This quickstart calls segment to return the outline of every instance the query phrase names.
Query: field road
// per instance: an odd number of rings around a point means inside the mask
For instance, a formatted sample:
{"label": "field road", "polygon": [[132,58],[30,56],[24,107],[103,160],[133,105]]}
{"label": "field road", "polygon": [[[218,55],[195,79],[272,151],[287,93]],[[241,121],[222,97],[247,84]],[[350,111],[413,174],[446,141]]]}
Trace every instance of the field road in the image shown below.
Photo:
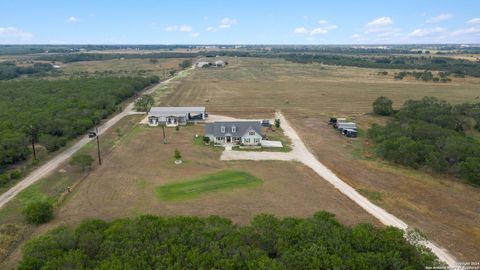
{"label": "field road", "polygon": [[[31,172],[29,175],[7,191],[0,195],[0,208],[2,207],[11,200],[24,189],[46,176],[58,167],[62,163],[71,157],[76,152],[93,139],[87,137],[89,136],[85,136],[72,146],[60,153],[55,157],[40,167]],[[100,126],[98,128],[98,135],[100,135],[110,128],[127,115],[132,114],[134,103],[133,101],[126,106],[122,112],[116,115]],[[158,88],[171,81],[186,71],[180,71],[177,75],[154,86],[148,89],[143,93],[150,94],[157,90]]]}
{"label": "field road", "polygon": [[[404,230],[408,230],[408,225],[404,222],[371,202],[342,180],[328,168],[317,160],[315,157],[307,148],[296,132],[286,119],[281,112],[277,112],[276,117],[280,119],[284,131],[286,136],[290,137],[292,144],[292,151],[287,153],[269,152],[237,151],[225,150],[220,157],[223,160],[281,160],[286,161],[290,160],[300,162],[314,170],[317,174],[330,183],[342,193],[352,200],[366,211],[383,223],[388,226],[393,226]],[[457,262],[453,256],[444,249],[429,241],[424,241],[423,244],[432,250],[437,256],[441,260],[445,262],[451,267],[455,267]]]}

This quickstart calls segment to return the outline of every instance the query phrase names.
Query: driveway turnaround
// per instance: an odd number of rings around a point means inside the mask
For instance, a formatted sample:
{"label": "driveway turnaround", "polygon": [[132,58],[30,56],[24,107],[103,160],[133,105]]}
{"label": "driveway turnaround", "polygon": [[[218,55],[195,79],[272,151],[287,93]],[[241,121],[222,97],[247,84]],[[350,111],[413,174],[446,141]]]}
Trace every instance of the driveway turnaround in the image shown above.
{"label": "driveway turnaround", "polygon": [[[352,200],[365,210],[387,226],[393,226],[404,230],[408,230],[408,225],[404,222],[371,202],[342,180],[328,168],[317,160],[313,154],[309,151],[294,129],[286,119],[281,112],[276,112],[276,118],[280,119],[284,131],[286,136],[290,137],[292,144],[292,151],[287,153],[267,152],[239,151],[225,150],[220,157],[221,160],[269,160],[296,161],[300,162],[314,170],[317,174],[330,183],[342,193]],[[439,259],[445,262],[453,268],[456,264],[456,259],[446,250],[429,241],[424,241],[423,244],[427,247],[431,249],[433,253],[439,257]],[[221,118],[219,115],[215,118]]]}
{"label": "driveway turnaround", "polygon": [[[52,172],[62,163],[72,156],[76,152],[85,145],[92,140],[87,136],[86,135],[72,146],[59,154],[54,158],[30,173],[29,175],[7,191],[0,195],[0,208],[2,207],[11,200],[24,189],[41,179],[45,177]],[[134,102],[130,102],[122,112],[116,115],[100,126],[98,128],[98,135],[100,135],[110,128],[123,118],[132,113],[134,106]],[[186,71],[181,71],[175,76],[152,87],[144,92],[146,94],[150,94],[157,90],[158,88],[171,81]]]}

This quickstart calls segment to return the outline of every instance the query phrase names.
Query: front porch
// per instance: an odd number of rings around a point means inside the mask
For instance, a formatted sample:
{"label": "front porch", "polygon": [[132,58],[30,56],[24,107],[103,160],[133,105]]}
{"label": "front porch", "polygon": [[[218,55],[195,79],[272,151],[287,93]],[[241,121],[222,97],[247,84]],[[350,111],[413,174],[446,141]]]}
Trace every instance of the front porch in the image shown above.
{"label": "front porch", "polygon": [[181,125],[186,125],[186,121],[184,117],[174,116],[168,116],[167,118],[166,116],[166,121],[165,123],[166,127],[175,127]]}

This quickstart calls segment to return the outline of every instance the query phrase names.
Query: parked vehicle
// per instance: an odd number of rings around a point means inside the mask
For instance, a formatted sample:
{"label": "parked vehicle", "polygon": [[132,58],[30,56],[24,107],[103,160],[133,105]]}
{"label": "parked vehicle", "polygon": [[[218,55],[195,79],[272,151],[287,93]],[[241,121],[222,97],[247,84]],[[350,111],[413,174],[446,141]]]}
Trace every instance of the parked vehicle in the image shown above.
{"label": "parked vehicle", "polygon": [[267,119],[264,120],[263,119],[261,125],[264,127],[270,127],[273,125],[269,122],[271,121]]}
{"label": "parked vehicle", "polygon": [[346,122],[346,118],[330,118],[329,123],[329,125],[333,125],[331,126],[336,127],[336,125],[340,122]]}
{"label": "parked vehicle", "polygon": [[355,123],[351,122],[339,122],[341,123],[337,123],[337,127],[336,127],[338,130],[342,132],[343,130],[348,129],[357,130],[357,127]]}
{"label": "parked vehicle", "polygon": [[358,134],[358,131],[353,129],[345,129],[341,132],[347,137],[356,138]]}
{"label": "parked vehicle", "polygon": [[90,131],[88,135],[89,138],[93,138],[97,136],[96,132],[94,131]]}

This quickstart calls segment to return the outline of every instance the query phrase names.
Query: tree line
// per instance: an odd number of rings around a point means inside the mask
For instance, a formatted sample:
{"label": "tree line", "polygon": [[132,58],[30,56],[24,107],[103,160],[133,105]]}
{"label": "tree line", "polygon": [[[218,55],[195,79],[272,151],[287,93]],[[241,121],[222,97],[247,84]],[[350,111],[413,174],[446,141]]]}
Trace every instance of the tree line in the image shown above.
{"label": "tree line", "polygon": [[18,66],[14,63],[6,61],[8,62],[0,62],[0,80],[11,79],[16,78],[22,75],[28,75],[47,72],[51,71],[55,68],[50,64],[40,63],[34,63],[33,65],[24,67],[25,66]]}
{"label": "tree line", "polygon": [[381,115],[393,115],[393,119],[384,126],[375,124],[368,130],[368,135],[376,144],[376,153],[387,160],[415,168],[425,167],[437,172],[446,173],[459,177],[475,185],[480,185],[480,141],[467,135],[466,131],[473,130],[480,131],[480,103],[473,104],[469,103],[453,105],[433,97],[425,97],[420,100],[408,100],[402,108],[395,112],[392,107],[392,101],[385,97],[379,97],[373,104],[374,112]]}
{"label": "tree line", "polygon": [[100,61],[116,59],[139,59],[176,58],[193,58],[199,55],[198,53],[188,53],[166,52],[160,53],[146,53],[144,54],[140,53],[136,54],[122,53],[77,53],[59,54],[42,56],[36,58],[36,60],[51,61],[56,61],[66,63],[72,62],[87,61]]}
{"label": "tree line", "polygon": [[423,56],[419,57],[405,56],[371,57],[337,55],[321,54],[288,54],[284,55],[285,60],[300,63],[321,63],[329,65],[350,66],[368,68],[391,69],[417,69],[443,71],[456,76],[467,76],[480,77],[480,64],[477,62],[459,59],[455,59],[444,57],[431,57]]}
{"label": "tree line", "polygon": [[415,243],[411,244],[403,237],[403,231],[394,227],[378,228],[369,224],[361,224],[350,228],[339,223],[332,214],[325,212],[318,212],[313,217],[304,219],[294,218],[279,219],[271,215],[260,215],[255,217],[249,225],[243,226],[235,225],[228,219],[212,216],[207,218],[193,217],[171,217],[143,216],[132,219],[121,219],[108,222],[97,220],[86,220],[75,228],[62,226],[28,242],[23,249],[23,256],[18,269],[106,269],[110,270],[125,269],[326,269],[423,269],[427,266],[441,266],[437,258],[428,250]]}
{"label": "tree line", "polygon": [[97,124],[104,118],[119,109],[119,103],[150,85],[159,81],[159,77],[153,76],[151,77],[116,77],[88,78],[65,80],[35,80],[29,79],[0,82],[0,139],[0,172],[8,165],[25,159],[30,156],[32,148],[31,144],[39,143],[50,152],[55,151],[66,144],[69,139],[74,138]]}

